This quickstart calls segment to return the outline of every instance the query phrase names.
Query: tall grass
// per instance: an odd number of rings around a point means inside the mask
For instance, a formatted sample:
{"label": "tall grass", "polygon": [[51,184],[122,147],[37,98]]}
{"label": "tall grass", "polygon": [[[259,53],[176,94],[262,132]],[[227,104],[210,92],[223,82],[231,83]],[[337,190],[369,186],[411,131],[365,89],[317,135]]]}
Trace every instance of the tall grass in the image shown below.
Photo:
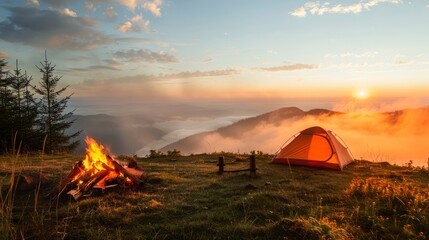
{"label": "tall grass", "polygon": [[394,238],[408,239],[413,238],[426,238],[425,233],[429,233],[429,220],[427,217],[429,214],[429,187],[418,186],[420,184],[409,179],[393,180],[383,178],[371,177],[366,179],[353,179],[344,193],[356,204],[353,214],[354,222],[361,227],[364,231],[368,231],[369,237],[378,238],[384,235]]}
{"label": "tall grass", "polygon": [[[1,177],[0,194],[0,214],[1,218],[0,235],[0,239],[25,239],[30,227],[33,237],[34,229],[38,229],[38,231],[43,231],[44,227],[43,225],[46,215],[46,211],[40,208],[39,204],[43,170],[44,154],[44,147],[46,143],[46,136],[44,137],[43,150],[40,156],[39,177],[33,180],[37,182],[33,193],[28,194],[26,200],[24,196],[19,196],[21,190],[19,188],[23,180],[22,171],[29,163],[28,154],[23,155],[21,151],[21,142],[17,145],[15,133],[13,140],[13,146],[9,154],[4,157],[3,160],[2,166],[5,170],[5,174]],[[33,202],[30,201],[32,195]]]}
{"label": "tall grass", "polygon": [[[17,236],[17,229],[13,221],[13,213],[15,196],[16,196],[17,185],[15,182],[17,173],[16,170],[16,165],[20,158],[20,153],[21,143],[16,150],[16,141],[17,133],[14,134],[13,141],[12,154],[6,158],[6,162],[10,164],[7,166],[5,162],[3,167],[7,167],[10,171],[9,176],[7,175],[3,176],[1,180],[0,191],[0,200],[1,206],[0,210],[1,220],[0,237],[3,239],[15,239]],[[9,182],[9,184],[4,185],[5,182]],[[9,179],[9,181],[6,180]]]}

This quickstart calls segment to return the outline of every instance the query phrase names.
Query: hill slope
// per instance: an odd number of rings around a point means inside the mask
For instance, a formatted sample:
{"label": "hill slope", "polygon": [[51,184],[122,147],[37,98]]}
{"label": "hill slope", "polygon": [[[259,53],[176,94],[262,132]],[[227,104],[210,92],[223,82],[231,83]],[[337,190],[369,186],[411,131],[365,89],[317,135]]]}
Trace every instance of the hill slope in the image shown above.
{"label": "hill slope", "polygon": [[[426,239],[429,235],[429,172],[420,168],[402,167],[357,160],[342,171],[334,171],[303,167],[269,164],[270,156],[257,156],[257,178],[249,178],[249,172],[217,174],[216,160],[220,155],[204,154],[178,157],[173,161],[168,157],[136,159],[148,175],[144,186],[141,190],[117,188],[110,188],[79,201],[64,197],[57,201],[44,197],[55,188],[68,173],[74,162],[84,158],[69,156],[45,156],[43,171],[50,179],[49,185],[42,185],[39,199],[34,196],[38,191],[21,192],[16,190],[13,207],[14,211],[9,211],[11,204],[2,204],[3,224],[0,233],[0,239],[92,239],[96,240],[123,239],[232,239],[301,239]],[[3,184],[7,184],[13,164],[26,162],[25,169],[31,169],[38,173],[41,168],[40,156],[31,156],[16,162],[15,157],[0,156],[4,168],[0,173]],[[248,155],[222,154],[225,158],[226,170],[243,169],[249,166]],[[8,199],[3,190],[2,199]]]}
{"label": "hill slope", "polygon": [[260,126],[263,125],[281,126],[285,120],[292,121],[297,121],[305,117],[333,116],[331,115],[341,114],[341,113],[324,109],[314,109],[306,112],[296,107],[287,107],[246,119],[241,120],[228,126],[217,129],[218,130],[203,133],[195,134],[168,145],[162,148],[161,151],[166,151],[176,149],[178,149],[186,153],[197,153],[204,152],[206,142],[202,142],[201,140],[213,134],[217,134],[224,138],[242,139],[247,135],[245,134],[253,131]]}

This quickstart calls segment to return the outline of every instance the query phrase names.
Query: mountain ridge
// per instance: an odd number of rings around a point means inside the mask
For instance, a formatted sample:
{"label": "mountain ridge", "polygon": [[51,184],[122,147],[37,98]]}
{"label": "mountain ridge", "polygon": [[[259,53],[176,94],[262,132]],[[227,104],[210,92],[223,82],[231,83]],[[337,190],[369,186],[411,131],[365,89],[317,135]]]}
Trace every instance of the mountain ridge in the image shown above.
{"label": "mountain ridge", "polygon": [[298,120],[308,116],[312,116],[317,117],[323,115],[330,116],[343,113],[326,109],[322,109],[318,108],[305,111],[297,107],[284,107],[279,109],[261,114],[256,116],[243,119],[236,122],[230,125],[216,129],[216,130],[199,133],[186,137],[173,143],[167,145],[160,149],[160,151],[167,151],[175,149],[182,150],[188,153],[189,146],[195,146],[201,143],[201,139],[210,134],[217,133],[221,136],[227,138],[240,138],[241,133],[250,131],[260,124],[271,124],[277,126],[279,126],[283,120]]}
{"label": "mountain ridge", "polygon": [[[289,129],[293,124],[295,128],[290,130],[299,131],[303,128],[297,128],[295,123],[301,120],[307,125],[301,124],[304,127],[309,127],[320,123],[329,126],[333,119],[341,119],[341,124],[354,124],[350,129],[358,128],[362,131],[373,132],[374,126],[372,121],[379,121],[378,124],[385,124],[382,128],[394,127],[397,131],[397,126],[405,126],[404,123],[415,125],[410,131],[418,131],[418,126],[429,126],[429,107],[413,108],[387,112],[377,112],[364,110],[348,113],[319,108],[305,111],[297,107],[284,107],[279,109],[261,114],[256,116],[243,119],[227,126],[221,127],[215,130],[198,133],[184,138],[158,149],[163,152],[176,149],[185,153],[199,153],[203,151],[224,150],[221,146],[225,147],[228,143],[237,145],[237,150],[244,146],[246,141],[255,141],[253,134],[262,135],[259,139],[260,143],[252,142],[252,147],[259,148],[262,143],[269,141],[269,136],[267,132],[265,136],[263,131],[269,131],[268,128],[272,129],[272,127],[284,129]],[[366,119],[368,123],[356,123],[357,119]],[[336,126],[343,128],[340,124]],[[284,136],[286,139],[290,136]],[[211,146],[208,149],[207,145]],[[285,134],[292,134],[290,132]]]}

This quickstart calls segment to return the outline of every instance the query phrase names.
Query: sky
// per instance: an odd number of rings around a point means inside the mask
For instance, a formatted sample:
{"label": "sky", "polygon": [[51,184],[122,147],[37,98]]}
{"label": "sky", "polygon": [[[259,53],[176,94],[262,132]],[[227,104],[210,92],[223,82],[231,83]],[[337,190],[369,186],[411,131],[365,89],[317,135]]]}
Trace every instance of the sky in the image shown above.
{"label": "sky", "polygon": [[6,58],[11,69],[17,58],[22,68],[32,75],[35,83],[40,77],[36,67],[44,57],[45,49],[51,62],[56,65],[56,73],[62,77],[62,85],[70,85],[69,92],[73,92],[73,104],[78,108],[100,102],[108,106],[123,101],[127,107],[134,104],[149,105],[155,102],[175,103],[183,101],[198,104],[220,101],[243,102],[256,101],[272,101],[287,103],[284,99],[310,99],[318,104],[332,102],[332,98],[345,99],[361,98],[386,99],[409,103],[413,106],[423,106],[429,104],[426,94],[429,84],[429,30],[425,25],[429,20],[429,2],[425,0],[393,0],[271,1],[239,0],[229,1],[124,0],[6,0],[0,3],[0,58]]}

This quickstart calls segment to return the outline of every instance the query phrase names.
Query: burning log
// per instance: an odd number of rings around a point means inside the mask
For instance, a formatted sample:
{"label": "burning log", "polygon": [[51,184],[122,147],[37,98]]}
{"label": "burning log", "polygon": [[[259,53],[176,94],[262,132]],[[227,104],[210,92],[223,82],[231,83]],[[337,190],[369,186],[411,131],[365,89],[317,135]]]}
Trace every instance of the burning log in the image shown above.
{"label": "burning log", "polygon": [[143,181],[138,178],[134,175],[132,174],[128,171],[116,161],[112,159],[109,155],[107,155],[107,159],[114,165],[116,171],[121,173],[126,177],[130,179],[137,187],[140,187],[143,183]]}
{"label": "burning log", "polygon": [[129,168],[124,168],[133,175],[135,176],[142,181],[144,181],[146,177],[146,173],[142,170],[131,168],[127,167]]}
{"label": "burning log", "polygon": [[82,169],[81,169],[83,165],[82,164],[82,159],[74,164],[72,169],[62,182],[60,186],[60,189],[64,189],[75,177],[77,175],[80,173],[81,173]]}
{"label": "burning log", "polygon": [[76,200],[80,198],[83,194],[89,191],[93,187],[102,179],[106,177],[109,173],[109,170],[102,170],[91,176],[89,180],[86,182],[80,185],[78,189],[69,191],[68,194],[72,195]]}
{"label": "burning log", "polygon": [[48,196],[58,196],[62,194],[68,186],[72,184],[73,179],[82,172],[83,165],[82,163],[82,159],[74,164],[70,172],[69,173],[63,180],[60,184],[58,188],[59,189],[55,189],[51,192],[46,195]]}

